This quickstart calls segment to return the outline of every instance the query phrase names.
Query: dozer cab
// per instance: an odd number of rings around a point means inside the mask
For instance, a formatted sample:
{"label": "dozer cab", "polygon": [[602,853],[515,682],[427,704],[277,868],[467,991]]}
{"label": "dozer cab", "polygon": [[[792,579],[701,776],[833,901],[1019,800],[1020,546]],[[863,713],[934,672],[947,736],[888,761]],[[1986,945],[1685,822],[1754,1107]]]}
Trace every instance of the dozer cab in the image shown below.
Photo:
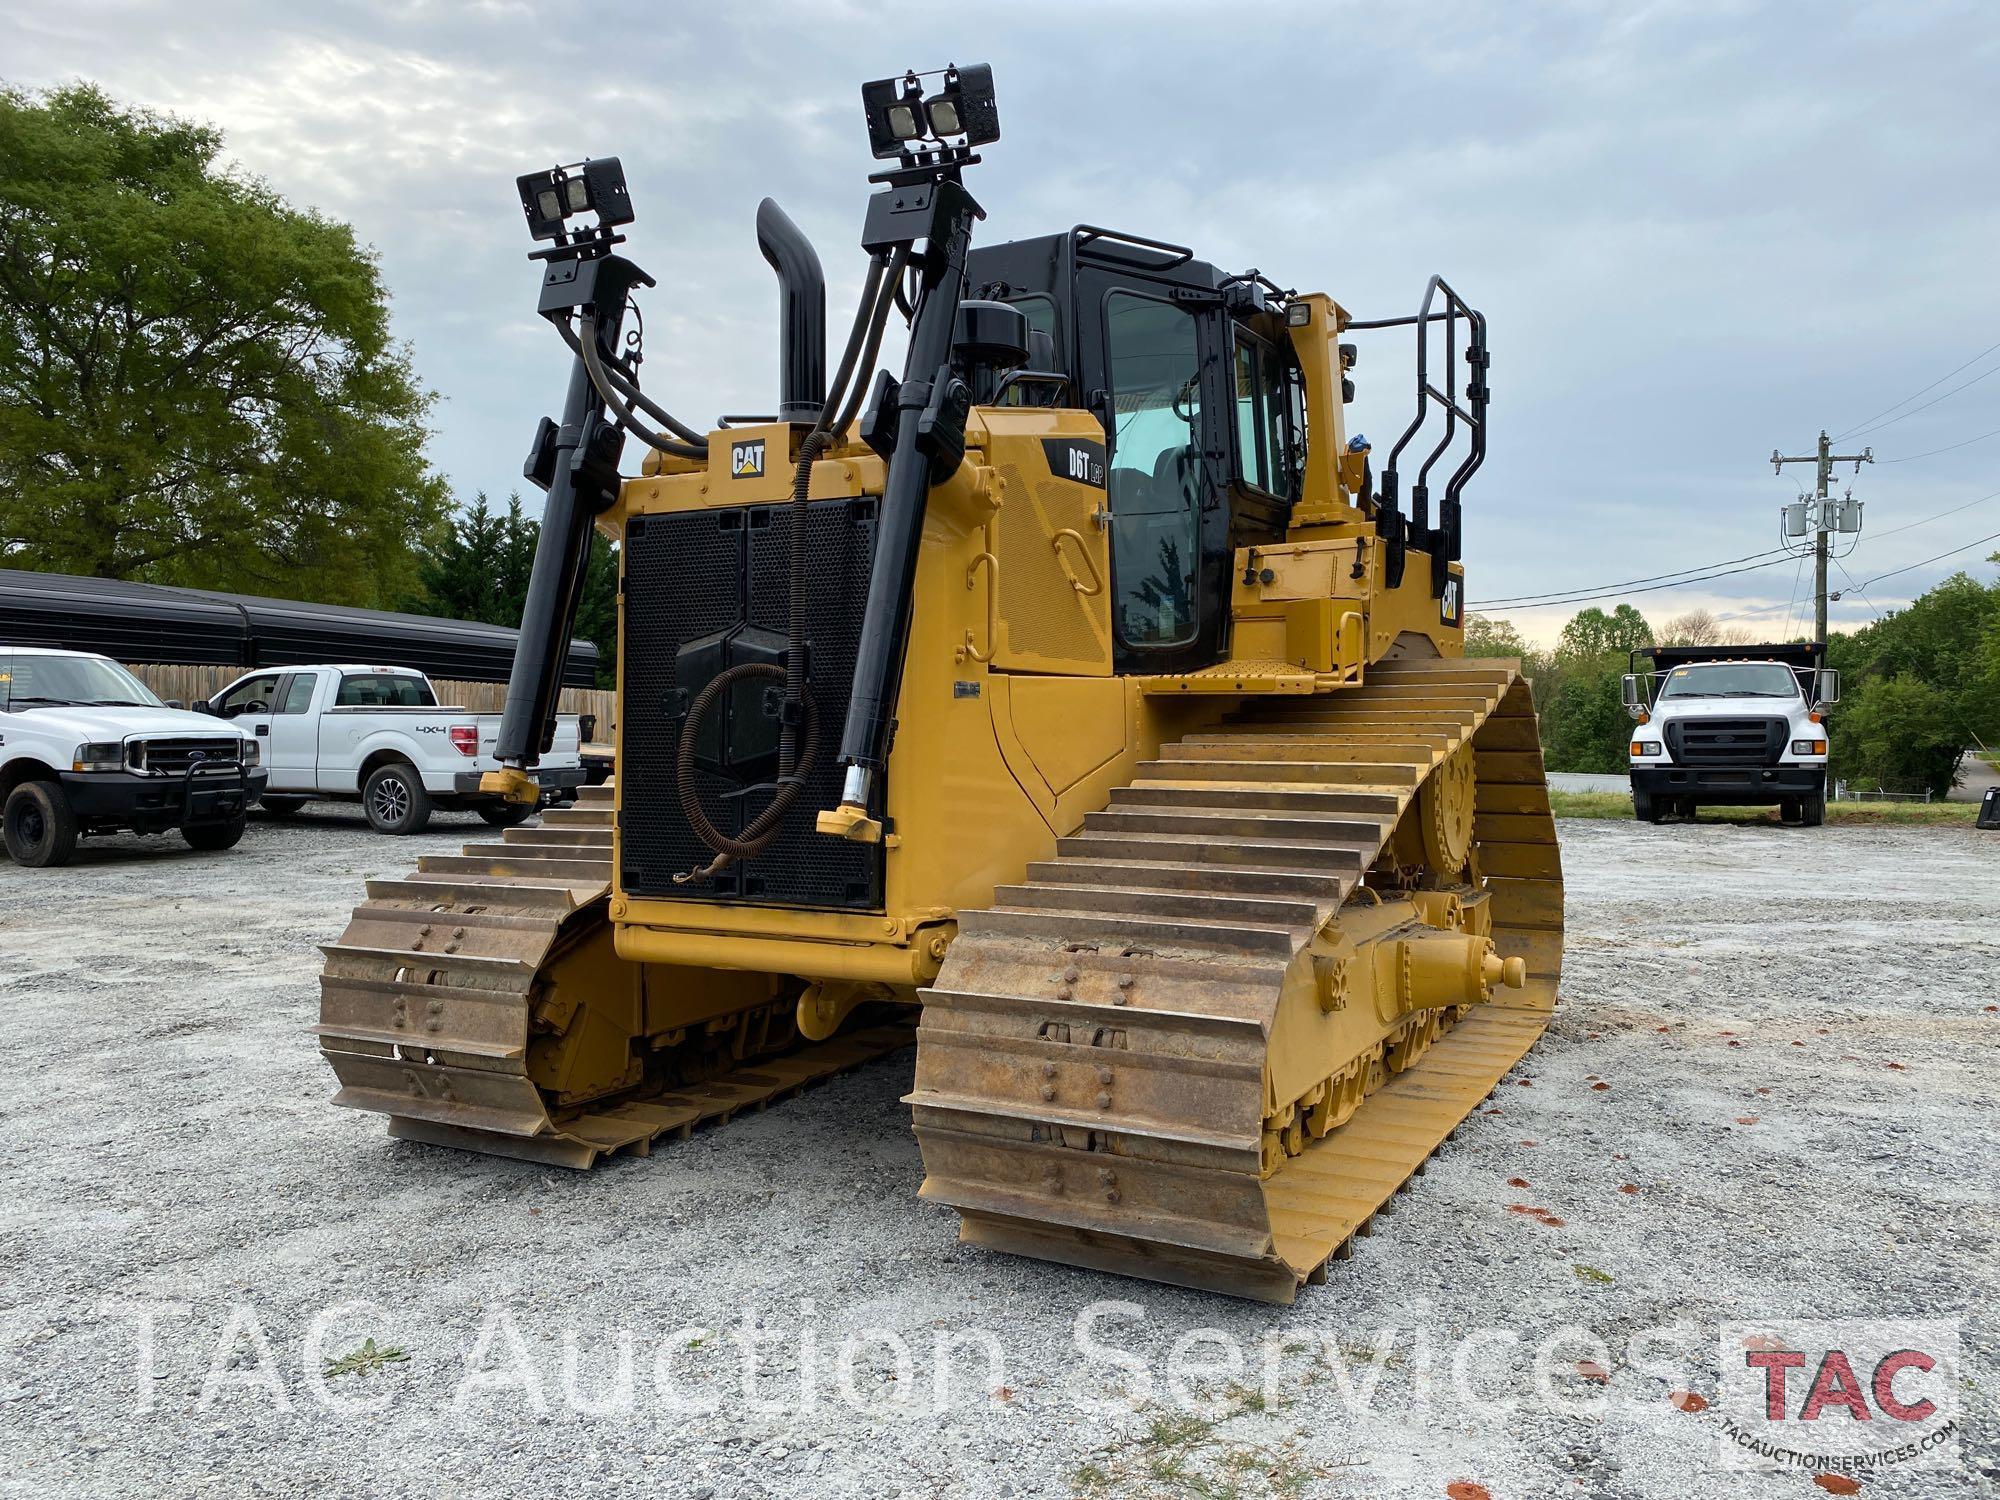
{"label": "dozer cab", "polygon": [[[541,423],[525,471],[548,495],[491,789],[532,798],[592,527],[620,544],[616,779],[575,806],[377,882],[326,960],[319,1041],[347,1105],[384,1113],[397,1137],[581,1168],[756,1106],[915,1041],[912,1107],[930,1199],[957,1209],[966,1241],[1061,1262],[1280,1302],[1320,1277],[1544,1030],[1561,955],[1562,883],[1530,696],[1516,663],[1462,657],[1461,505],[1486,453],[1488,346],[1484,317],[1435,277],[1414,313],[1360,321],[1330,297],[1204,263],[1190,248],[1093,226],[976,247],[983,212],[964,179],[999,129],[990,70],[972,66],[869,83],[862,99],[878,170],[860,236],[868,271],[844,345],[829,374],[821,267],[812,246],[768,199],[756,227],[781,284],[781,388],[775,412],[696,427],[642,388],[637,305],[652,280],[617,249],[634,212],[616,158],[530,174],[519,186],[542,274],[539,308],[572,353],[563,417]],[[1416,339],[1415,414],[1382,463],[1344,424],[1361,333]],[[909,326],[901,375],[875,370],[889,318]],[[628,439],[644,449],[638,474],[619,468]]]}

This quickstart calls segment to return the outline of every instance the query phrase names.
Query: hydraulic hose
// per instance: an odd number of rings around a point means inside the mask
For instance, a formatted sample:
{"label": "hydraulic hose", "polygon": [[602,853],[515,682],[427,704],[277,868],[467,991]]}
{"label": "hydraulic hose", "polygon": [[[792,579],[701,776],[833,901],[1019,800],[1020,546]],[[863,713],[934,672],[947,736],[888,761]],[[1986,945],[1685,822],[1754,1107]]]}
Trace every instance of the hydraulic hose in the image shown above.
{"label": "hydraulic hose", "polygon": [[[908,251],[899,248],[892,263],[873,256],[843,355],[816,421],[802,442],[794,475],[790,509],[788,641],[785,668],[766,663],[741,663],[718,674],[694,697],[683,722],[676,761],[676,780],[681,808],[691,828],[716,857],[706,865],[674,876],[675,884],[714,877],[735,860],[753,857],[771,842],[816,765],[819,749],[818,709],[806,682],[805,628],[808,562],[807,528],[810,479],[813,462],[836,444],[858,406],[865,379],[856,380],[856,373],[873,367],[891,299],[888,287],[899,281]],[[770,803],[734,837],[718,830],[702,806],[693,774],[699,726],[725,693],[739,683],[761,677],[783,679],[786,711],[780,738],[778,774]]]}
{"label": "hydraulic hose", "polygon": [[[559,321],[556,326],[564,339],[581,358],[597,393],[626,429],[657,450],[682,457],[705,459],[707,455],[706,438],[673,417],[666,409],[644,395],[628,377],[604,363],[598,345],[596,316],[585,314],[580,333]],[[633,408],[636,404],[676,436],[670,437],[649,428],[635,416]]]}

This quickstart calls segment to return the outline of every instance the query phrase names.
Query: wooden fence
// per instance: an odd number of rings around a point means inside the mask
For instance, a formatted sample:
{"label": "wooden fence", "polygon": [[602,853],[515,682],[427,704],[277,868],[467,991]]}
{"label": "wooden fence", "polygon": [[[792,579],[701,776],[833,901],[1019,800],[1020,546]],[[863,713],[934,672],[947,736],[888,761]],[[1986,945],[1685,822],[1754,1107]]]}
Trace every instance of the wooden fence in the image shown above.
{"label": "wooden fence", "polygon": [[[235,666],[127,663],[127,668],[161,698],[190,702],[210,697],[251,668]],[[433,685],[442,703],[481,713],[497,713],[503,708],[505,684],[460,682],[433,679]],[[557,711],[596,716],[596,740],[610,742],[614,733],[615,694],[609,691],[563,688]]]}

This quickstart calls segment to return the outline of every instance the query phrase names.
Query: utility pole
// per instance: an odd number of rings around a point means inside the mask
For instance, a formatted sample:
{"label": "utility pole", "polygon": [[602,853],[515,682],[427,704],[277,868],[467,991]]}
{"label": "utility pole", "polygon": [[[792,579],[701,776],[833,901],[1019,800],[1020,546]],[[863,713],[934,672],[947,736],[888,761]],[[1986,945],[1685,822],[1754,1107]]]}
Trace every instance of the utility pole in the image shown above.
{"label": "utility pole", "polygon": [[1829,502],[1829,486],[1833,465],[1840,462],[1854,462],[1856,474],[1862,462],[1873,463],[1872,448],[1865,448],[1860,455],[1836,455],[1831,452],[1831,442],[1826,432],[1821,430],[1815,455],[1784,456],[1775,448],[1771,459],[1778,474],[1785,464],[1814,463],[1817,471],[1816,500],[1814,520],[1815,542],[1815,641],[1826,642],[1828,632],[1828,584],[1829,532],[1835,528]]}

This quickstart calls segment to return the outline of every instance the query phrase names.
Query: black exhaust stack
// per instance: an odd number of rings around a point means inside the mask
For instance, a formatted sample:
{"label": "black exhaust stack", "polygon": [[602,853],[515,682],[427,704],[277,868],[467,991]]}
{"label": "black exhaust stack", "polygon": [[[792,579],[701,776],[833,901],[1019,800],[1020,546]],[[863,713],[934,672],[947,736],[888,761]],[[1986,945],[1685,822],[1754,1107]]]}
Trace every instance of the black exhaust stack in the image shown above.
{"label": "black exhaust stack", "polygon": [[780,420],[811,425],[818,419],[826,396],[825,279],[819,258],[807,237],[773,199],[766,197],[759,205],[756,221],[759,249],[779,277],[781,325],[781,392],[778,413]]}

